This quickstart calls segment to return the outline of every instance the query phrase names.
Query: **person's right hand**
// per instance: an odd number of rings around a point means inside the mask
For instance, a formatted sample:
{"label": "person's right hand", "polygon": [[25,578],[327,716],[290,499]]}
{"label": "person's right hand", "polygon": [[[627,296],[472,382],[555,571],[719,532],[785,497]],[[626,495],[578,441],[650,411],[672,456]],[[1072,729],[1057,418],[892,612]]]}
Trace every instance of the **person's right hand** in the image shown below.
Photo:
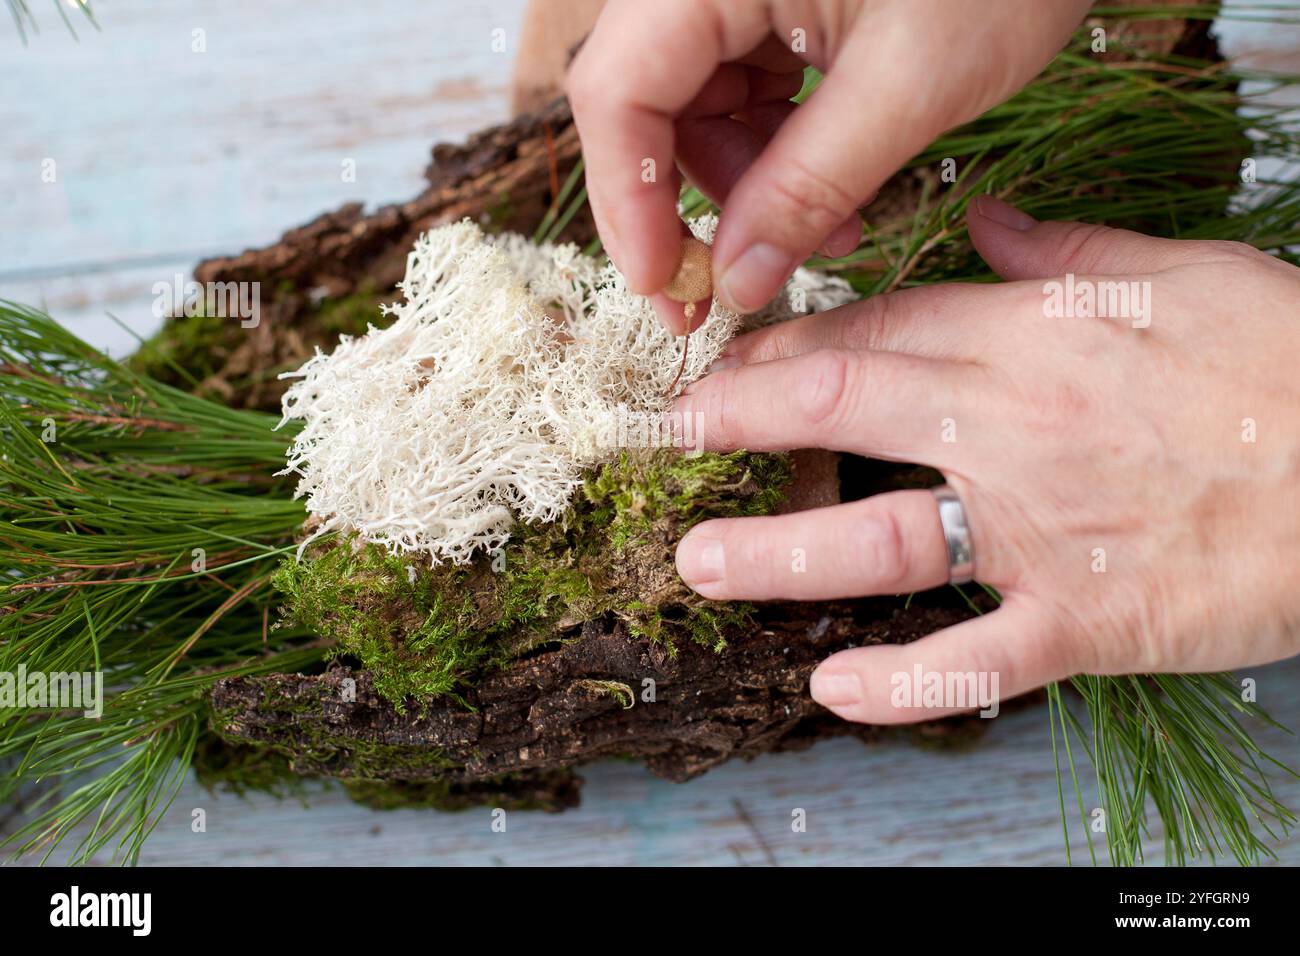
{"label": "person's right hand", "polygon": [[[713,250],[714,292],[725,306],[744,313],[764,305],[803,260],[815,251],[844,256],[856,246],[862,229],[857,211],[895,171],[945,130],[969,120],[1011,95],[1043,69],[1092,5],[1086,0],[983,0],[979,4],[947,0],[771,0],[759,3],[724,0],[610,0],[571,68],[566,88],[584,149],[590,204],[607,252],[635,292],[648,295],[661,291],[677,267],[682,227],[676,213],[680,170],[723,210]],[[805,63],[825,72],[825,79],[804,105],[788,101],[800,89]],[[656,306],[674,332],[685,328],[682,306],[657,295]]]}
{"label": "person's right hand", "polygon": [[[674,407],[708,451],[779,451],[812,446],[934,467],[960,499],[969,522],[975,580],[997,590],[1000,608],[908,644],[856,647],[828,658],[811,677],[812,697],[846,719],[874,723],[911,722],[966,709],[958,703],[900,707],[892,691],[900,673],[985,674],[1003,700],[1075,674],[1207,673],[1277,660],[1300,653],[1300,386],[1295,374],[1296,330],[1300,323],[1300,268],[1237,243],[1162,239],[1082,223],[1040,222],[992,197],[980,196],[968,208],[971,242],[1005,283],[948,283],[901,290],[747,333],[731,342],[711,373],[689,385]],[[950,557],[936,501],[929,490],[897,490],[838,505],[781,515],[714,519],[695,525],[679,542],[675,559],[684,582],[710,601],[821,600],[922,591],[950,581]]]}

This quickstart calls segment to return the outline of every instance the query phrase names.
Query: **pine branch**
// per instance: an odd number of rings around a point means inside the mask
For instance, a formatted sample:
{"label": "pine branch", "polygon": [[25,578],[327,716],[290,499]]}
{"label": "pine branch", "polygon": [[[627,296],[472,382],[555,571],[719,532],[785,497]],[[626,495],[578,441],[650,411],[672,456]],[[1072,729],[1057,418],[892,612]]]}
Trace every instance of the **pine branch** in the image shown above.
{"label": "pine branch", "polygon": [[[36,17],[26,0],[7,0],[8,6],[21,40],[26,45],[29,30],[32,34],[40,33]],[[66,27],[75,39],[76,31],[64,8],[64,0],[51,0],[52,4]],[[71,0],[95,29],[99,29],[91,8],[90,0]]]}
{"label": "pine branch", "polygon": [[299,668],[321,657],[310,635],[287,628],[263,634],[262,617],[275,601],[267,580],[305,516],[284,482],[271,476],[283,463],[287,439],[273,433],[274,417],[254,412],[237,412],[142,377],[100,354],[38,311],[0,300],[0,568],[0,672],[104,673],[106,699],[102,718],[87,721],[79,712],[0,709],[0,759],[17,760],[18,770],[0,779],[0,802],[6,802],[28,780],[45,780],[34,818],[11,839],[21,852],[58,844],[80,820],[97,813],[100,822],[72,856],[84,863],[111,838],[120,838],[115,852],[130,859],[174,792],[206,716],[205,689],[222,676]]}

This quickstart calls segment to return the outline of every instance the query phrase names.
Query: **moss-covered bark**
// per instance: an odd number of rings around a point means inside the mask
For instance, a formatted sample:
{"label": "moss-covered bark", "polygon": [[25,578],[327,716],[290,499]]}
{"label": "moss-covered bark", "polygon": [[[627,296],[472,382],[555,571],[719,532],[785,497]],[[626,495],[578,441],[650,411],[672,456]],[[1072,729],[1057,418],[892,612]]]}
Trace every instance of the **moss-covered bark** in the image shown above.
{"label": "moss-covered bark", "polygon": [[623,452],[617,460],[590,472],[565,517],[553,524],[519,525],[506,548],[465,565],[430,566],[425,556],[397,555],[354,541],[330,541],[311,547],[302,561],[288,559],[275,578],[293,620],[335,643],[335,656],[354,659],[371,674],[376,690],[400,710],[448,695],[458,698],[470,682],[537,647],[563,639],[584,623],[608,615],[622,622],[633,636],[645,636],[674,652],[680,641],[692,641],[719,651],[725,646],[727,631],[750,621],[749,605],[708,601],[686,587],[674,571],[673,552],[681,534],[703,519],[771,513],[780,501],[791,474],[783,456],[740,453],[685,456],[673,449]]}
{"label": "moss-covered bark", "polygon": [[275,675],[221,680],[212,694],[213,726],[230,742],[276,748],[288,757],[296,773],[340,778],[487,783],[511,774],[565,770],[596,759],[625,756],[643,760],[656,774],[680,782],[731,758],[805,745],[820,737],[849,733],[870,740],[893,735],[928,742],[965,740],[989,724],[974,717],[897,730],[846,724],[813,702],[806,691],[809,674],[825,656],[847,647],[913,640],[971,614],[956,593],[946,588],[905,602],[902,598],[758,606],[751,626],[728,629],[725,654],[687,640],[671,655],[665,644],[634,635],[612,615],[588,622],[571,637],[513,660],[464,688],[463,700],[440,697],[402,713],[378,692],[370,673],[337,666],[320,675]]}
{"label": "moss-covered bark", "polygon": [[[339,781],[350,799],[374,809],[424,808],[451,811],[486,805],[508,809],[558,811],[577,805],[582,780],[569,769],[511,773],[479,781],[456,781],[447,779],[391,780],[386,778],[387,765],[382,766],[384,773],[374,777],[348,776]],[[298,768],[295,751],[280,744],[253,745],[229,739],[214,731],[201,736],[192,763],[198,783],[210,791],[224,791],[243,796],[255,792],[307,802],[309,781],[331,782],[331,778]]]}
{"label": "moss-covered bark", "polygon": [[[379,294],[372,283],[364,283],[356,291],[337,297],[318,298],[309,290],[299,292],[286,283],[275,292],[263,291],[259,295],[267,300],[268,312],[255,328],[245,329],[236,321],[199,312],[173,317],[126,361],[130,367],[157,380],[235,406],[275,408],[283,387],[277,375],[296,368],[317,348],[332,350],[341,335],[363,335],[370,326],[385,327],[392,319],[381,314],[379,306],[394,296]],[[296,302],[303,321],[281,329],[272,329],[270,322],[276,310],[282,310],[288,302]]]}

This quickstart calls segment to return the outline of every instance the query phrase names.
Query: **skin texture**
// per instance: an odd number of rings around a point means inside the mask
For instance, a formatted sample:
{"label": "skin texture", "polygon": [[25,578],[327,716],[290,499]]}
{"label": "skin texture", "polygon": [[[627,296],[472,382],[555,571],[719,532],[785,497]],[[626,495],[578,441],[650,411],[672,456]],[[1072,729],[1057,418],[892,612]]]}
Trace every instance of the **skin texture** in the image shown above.
{"label": "skin texture", "polygon": [[[997,672],[1003,699],[1077,673],[1207,672],[1267,662],[1300,653],[1300,389],[1295,373],[1300,270],[1242,244],[1159,239],[1080,223],[1040,222],[990,197],[978,197],[967,212],[971,237],[982,256],[1007,282],[995,285],[949,284],[896,292],[742,336],[678,402],[678,412],[702,413],[706,448],[776,450],[810,445],[936,466],[963,501],[974,537],[976,578],[1002,593],[1001,609],[909,644],[845,650],[824,661],[812,678],[812,696],[847,720],[897,724],[951,713],[954,709],[894,707],[890,701],[891,676],[919,664],[927,672]],[[807,513],[703,522],[680,541],[676,566],[699,594],[719,599],[814,598],[903,593],[946,583],[947,558],[934,500],[928,491],[901,491]],[[1103,281],[1149,282],[1147,315],[1048,317],[1048,282],[1070,274],[1078,286]],[[793,549],[806,553],[806,572],[794,571]]]}
{"label": "skin texture", "polygon": [[[973,242],[1005,284],[947,285],[902,291],[743,336],[678,402],[679,413],[702,413],[707,448],[777,450],[815,446],[934,466],[962,498],[973,533],[976,578],[1004,596],[1001,609],[910,644],[853,649],[830,657],[812,676],[812,696],[846,719],[879,723],[915,722],[957,709],[893,706],[890,679],[899,672],[996,672],[1003,699],[1077,673],[1201,672],[1262,663],[1300,652],[1300,495],[1300,390],[1294,371],[1300,271],[1242,245],[1164,240],[1077,223],[1041,223],[990,197],[979,197],[967,214]],[[847,254],[860,237],[857,210],[895,170],[940,134],[1010,96],[1047,64],[1091,4],[985,0],[976,16],[956,16],[949,0],[729,3],[724,0],[610,0],[570,73],[568,90],[583,143],[590,199],[607,251],[638,292],[657,294],[674,271],[682,232],[674,207],[683,173],[723,208],[713,252],[714,289],[724,304],[744,312],[766,301],[809,253]],[[677,570],[700,595],[720,599],[819,598],[902,593],[944,585],[949,573],[935,500],[928,491],[902,491],[822,510],[702,523],[678,545]],[[1149,315],[1049,317],[1047,284],[1069,273],[1082,283],[1118,280],[1149,283]],[[789,104],[806,62],[826,72],[824,83],[802,107]],[[682,308],[658,293],[655,305],[672,329],[684,328]],[[804,30],[806,53],[791,51],[795,30]],[[646,182],[645,160],[661,174]]]}
{"label": "skin texture", "polygon": [[[978,15],[955,15],[953,0],[771,0],[762,3],[725,0],[609,0],[571,68],[565,85],[583,144],[590,204],[606,249],[635,291],[651,296],[668,327],[680,333],[686,326],[682,305],[659,294],[675,269],[682,226],[675,212],[682,173],[723,209],[713,252],[714,293],[733,310],[751,312],[771,298],[797,265],[815,251],[844,256],[856,246],[862,230],[857,211],[899,167],[945,130],[973,118],[1018,90],[1059,50],[1091,4],[1085,0],[980,0]],[[825,73],[824,82],[801,107],[790,103],[808,63]]]}

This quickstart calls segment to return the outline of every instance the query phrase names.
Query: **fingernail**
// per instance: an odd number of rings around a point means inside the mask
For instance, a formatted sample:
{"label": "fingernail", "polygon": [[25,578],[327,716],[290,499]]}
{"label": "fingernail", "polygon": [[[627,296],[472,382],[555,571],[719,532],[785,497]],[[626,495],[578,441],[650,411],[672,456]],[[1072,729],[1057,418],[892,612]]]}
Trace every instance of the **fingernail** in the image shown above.
{"label": "fingernail", "polygon": [[810,693],[814,700],[821,705],[831,709],[840,708],[859,703],[863,697],[860,681],[856,673],[833,670],[823,666],[814,671],[810,680]]}
{"label": "fingernail", "polygon": [[718,279],[718,287],[724,301],[733,311],[752,312],[766,304],[792,271],[795,263],[793,257],[782,250],[766,243],[756,243],[748,248],[724,270]]}
{"label": "fingernail", "polygon": [[674,302],[661,295],[650,296],[655,311],[661,322],[668,331],[676,337],[690,334],[689,324],[685,318],[682,304]]}
{"label": "fingernail", "polygon": [[688,533],[678,546],[676,557],[677,568],[684,581],[692,587],[722,581],[725,571],[725,556],[721,541],[698,534]]}
{"label": "fingernail", "polygon": [[597,232],[601,240],[604,251],[615,267],[619,268],[622,262],[621,250],[618,237],[612,225],[602,216],[593,214],[596,222]]}
{"label": "fingernail", "polygon": [[829,241],[816,250],[818,254],[824,258],[833,259],[845,257],[857,249],[857,240],[847,240],[840,244],[835,244]]}
{"label": "fingernail", "polygon": [[711,374],[716,372],[739,367],[743,364],[740,358],[733,355],[728,355],[724,354],[717,357],[706,370],[706,374]]}
{"label": "fingernail", "polygon": [[975,199],[976,212],[983,217],[1018,231],[1026,231],[1036,225],[1036,220],[1024,212],[1011,205],[1001,201],[990,195],[981,195]]}

